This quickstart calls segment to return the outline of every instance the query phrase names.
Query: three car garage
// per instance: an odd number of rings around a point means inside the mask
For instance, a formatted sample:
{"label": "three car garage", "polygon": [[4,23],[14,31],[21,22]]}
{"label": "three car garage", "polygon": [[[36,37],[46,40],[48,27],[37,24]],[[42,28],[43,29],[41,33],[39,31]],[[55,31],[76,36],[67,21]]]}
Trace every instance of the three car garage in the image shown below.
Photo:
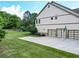
{"label": "three car garage", "polygon": [[66,38],[75,39],[79,39],[79,30],[70,30],[64,31],[66,30],[59,28],[61,29],[48,29],[48,36],[61,38]]}

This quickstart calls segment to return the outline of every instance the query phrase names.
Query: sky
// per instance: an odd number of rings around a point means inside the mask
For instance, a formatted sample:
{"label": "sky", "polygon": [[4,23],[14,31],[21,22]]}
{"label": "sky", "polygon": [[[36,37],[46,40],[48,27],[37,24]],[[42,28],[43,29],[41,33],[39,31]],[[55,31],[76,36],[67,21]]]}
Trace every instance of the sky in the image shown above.
{"label": "sky", "polygon": [[[28,10],[29,11],[32,13],[34,12],[39,13],[42,9],[48,2],[49,1],[0,1],[0,8],[2,11],[6,11],[6,12],[11,14],[15,14],[21,18],[23,18],[23,13]],[[58,3],[72,9],[79,8],[79,1],[55,1]]]}

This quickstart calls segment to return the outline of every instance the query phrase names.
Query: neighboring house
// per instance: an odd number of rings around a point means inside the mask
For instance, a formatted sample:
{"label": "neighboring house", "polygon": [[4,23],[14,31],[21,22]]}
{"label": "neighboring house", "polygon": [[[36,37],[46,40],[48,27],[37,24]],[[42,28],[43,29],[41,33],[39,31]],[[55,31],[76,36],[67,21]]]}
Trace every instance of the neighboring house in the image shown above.
{"label": "neighboring house", "polygon": [[48,35],[49,36],[63,38],[68,38],[79,39],[79,14],[76,13],[70,9],[55,2],[50,2],[52,3],[47,3],[45,6],[38,15],[37,18],[36,22],[34,23],[36,23],[36,27],[37,27],[39,33]]}

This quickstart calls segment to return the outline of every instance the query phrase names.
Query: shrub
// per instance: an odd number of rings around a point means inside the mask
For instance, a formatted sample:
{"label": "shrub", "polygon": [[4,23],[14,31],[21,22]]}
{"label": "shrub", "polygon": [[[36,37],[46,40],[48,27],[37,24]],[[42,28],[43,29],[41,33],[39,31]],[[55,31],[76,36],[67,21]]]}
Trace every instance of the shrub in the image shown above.
{"label": "shrub", "polygon": [[35,26],[31,25],[28,27],[29,32],[31,32],[31,34],[36,34],[37,32],[37,28]]}
{"label": "shrub", "polygon": [[4,38],[6,32],[4,30],[0,29],[0,40],[1,42],[3,37]]}
{"label": "shrub", "polygon": [[30,30],[30,31],[32,34],[36,34],[37,33],[37,29],[35,27]]}

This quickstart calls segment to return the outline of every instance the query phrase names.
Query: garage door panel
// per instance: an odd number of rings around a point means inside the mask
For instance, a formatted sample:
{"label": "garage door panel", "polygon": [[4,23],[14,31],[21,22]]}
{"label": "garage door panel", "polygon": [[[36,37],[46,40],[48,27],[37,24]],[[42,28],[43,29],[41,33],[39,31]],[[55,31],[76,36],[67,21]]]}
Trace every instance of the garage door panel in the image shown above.
{"label": "garage door panel", "polygon": [[79,39],[79,30],[69,30],[69,38],[75,39]]}
{"label": "garage door panel", "polygon": [[56,30],[52,30],[52,37],[55,37],[56,35]]}
{"label": "garage door panel", "polygon": [[73,31],[71,30],[69,30],[69,38],[72,39],[73,39]]}
{"label": "garage door panel", "polygon": [[65,31],[63,30],[65,29],[57,29],[57,37],[64,38],[68,37],[67,36],[67,32]]}
{"label": "garage door panel", "polygon": [[62,32],[62,38],[66,38],[66,33],[63,29]]}
{"label": "garage door panel", "polygon": [[79,30],[75,30],[75,39],[79,39]]}
{"label": "garage door panel", "polygon": [[58,29],[57,32],[57,37],[62,37],[62,33],[61,35],[62,31],[63,30]]}
{"label": "garage door panel", "polygon": [[51,30],[48,30],[48,36],[51,36]]}
{"label": "garage door panel", "polygon": [[48,36],[55,37],[56,37],[56,30],[54,29],[49,29],[48,32]]}

